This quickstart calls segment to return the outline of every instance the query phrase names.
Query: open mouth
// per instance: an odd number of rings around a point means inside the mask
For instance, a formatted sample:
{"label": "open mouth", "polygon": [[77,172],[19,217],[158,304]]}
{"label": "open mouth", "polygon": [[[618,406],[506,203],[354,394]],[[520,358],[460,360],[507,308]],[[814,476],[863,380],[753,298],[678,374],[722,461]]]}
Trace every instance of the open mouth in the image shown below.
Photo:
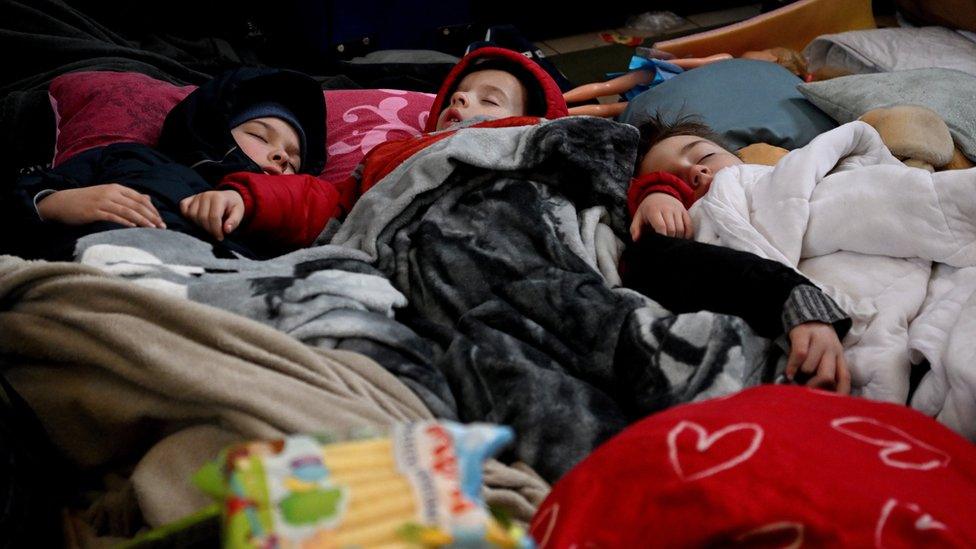
{"label": "open mouth", "polygon": [[460,122],[463,120],[460,115],[460,114],[457,110],[452,108],[453,109],[448,110],[445,120],[446,124],[452,125]]}

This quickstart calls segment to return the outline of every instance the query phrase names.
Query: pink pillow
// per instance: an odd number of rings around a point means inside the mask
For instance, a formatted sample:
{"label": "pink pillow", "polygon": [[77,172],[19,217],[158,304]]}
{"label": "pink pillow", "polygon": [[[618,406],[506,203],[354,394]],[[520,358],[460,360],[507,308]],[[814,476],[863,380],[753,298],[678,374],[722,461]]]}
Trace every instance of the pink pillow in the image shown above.
{"label": "pink pillow", "polygon": [[425,93],[391,90],[335,90],[326,92],[327,118],[327,144],[328,158],[323,178],[329,181],[345,177],[353,171],[367,152],[380,143],[421,135],[435,95]]}
{"label": "pink pillow", "polygon": [[573,547],[972,547],[976,534],[976,447],[934,420],[904,406],[846,397],[794,386],[760,386],[729,397],[675,407],[642,420],[601,446],[557,483],[534,517],[530,531],[541,549]]}
{"label": "pink pillow", "polygon": [[[55,78],[48,89],[57,124],[56,148],[53,163],[58,165],[75,155],[88,149],[120,142],[133,142],[156,146],[166,114],[180,101],[194,90],[194,86],[180,87],[137,73],[103,72],[94,71],[69,73]],[[333,90],[325,93],[327,109],[327,147],[329,156],[323,178],[329,180],[344,178],[358,165],[364,155],[376,145],[385,141],[421,135],[434,95],[394,90]]]}

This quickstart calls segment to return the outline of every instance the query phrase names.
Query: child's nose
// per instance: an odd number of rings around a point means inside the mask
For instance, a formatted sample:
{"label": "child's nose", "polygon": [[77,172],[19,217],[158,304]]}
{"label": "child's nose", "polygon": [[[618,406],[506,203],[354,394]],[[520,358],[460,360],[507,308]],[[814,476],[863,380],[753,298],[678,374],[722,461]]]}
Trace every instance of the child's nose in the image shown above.
{"label": "child's nose", "polygon": [[696,187],[698,187],[709,182],[711,178],[711,172],[708,167],[701,165],[696,165],[692,167],[692,175],[691,179]]}
{"label": "child's nose", "polygon": [[274,165],[279,171],[283,172],[286,168],[289,157],[286,151],[278,149],[280,150],[273,151],[270,156],[270,159]]}
{"label": "child's nose", "polygon": [[452,100],[451,102],[452,106],[461,106],[466,107],[468,104],[468,99],[466,95],[462,92],[457,92],[452,96]]}

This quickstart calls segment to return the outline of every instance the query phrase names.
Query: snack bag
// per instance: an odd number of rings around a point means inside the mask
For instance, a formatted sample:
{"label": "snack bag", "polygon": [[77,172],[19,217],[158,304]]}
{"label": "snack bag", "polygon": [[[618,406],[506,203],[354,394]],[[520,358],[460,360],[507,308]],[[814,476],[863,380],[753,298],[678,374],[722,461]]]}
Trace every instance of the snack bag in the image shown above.
{"label": "snack bag", "polygon": [[203,468],[194,479],[201,488],[223,501],[224,546],[228,548],[300,548],[304,549],[362,547],[481,547],[532,548],[532,540],[517,528],[507,528],[490,513],[480,498],[482,463],[514,438],[510,428],[484,424],[464,425],[435,421],[396,425],[389,437],[330,443],[312,436],[294,436],[271,442],[249,442],[226,449],[216,461]]}

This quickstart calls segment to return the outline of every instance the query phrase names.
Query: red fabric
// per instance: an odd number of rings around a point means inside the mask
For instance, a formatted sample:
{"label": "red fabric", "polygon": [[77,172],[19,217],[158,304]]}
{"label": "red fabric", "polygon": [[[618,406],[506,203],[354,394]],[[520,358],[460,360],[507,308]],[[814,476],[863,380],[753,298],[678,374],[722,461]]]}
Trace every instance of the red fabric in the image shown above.
{"label": "red fabric", "polygon": [[235,190],[242,196],[245,206],[245,214],[241,229],[245,233],[259,234],[271,241],[281,244],[282,248],[298,248],[311,245],[324,228],[329,219],[341,217],[351,208],[352,193],[343,188],[349,183],[355,184],[355,180],[335,183],[305,174],[285,175],[271,175],[246,172],[238,172],[227,175],[217,188]]}
{"label": "red fabric", "polygon": [[972,547],[976,537],[976,447],[932,419],[903,406],[836,395],[795,386],[761,386],[728,397],[676,407],[644,419],[597,449],[559,482],[534,517],[530,530],[542,549],[576,547],[700,547],[704,546],[799,547]]}
{"label": "red fabric", "polygon": [[57,123],[56,149],[53,164],[57,166],[78,153],[93,148],[121,142],[133,142],[156,146],[166,116],[173,107],[194,90],[194,86],[180,87],[137,73],[88,71],[65,74],[54,79],[49,86],[49,92]]}
{"label": "red fabric", "polygon": [[[455,131],[444,131],[417,138],[383,143],[373,148],[363,161],[360,177],[351,176],[333,184],[320,178],[296,175],[272,176],[242,172],[229,175],[221,183],[220,187],[234,189],[244,196],[246,230],[270,235],[278,241],[297,247],[310,245],[324,228],[329,219],[344,217],[358,198],[410,157],[434,143],[453,135]],[[522,126],[538,123],[539,119],[534,117],[512,117],[482,122],[471,127],[481,128]]]}
{"label": "red fabric", "polygon": [[[122,142],[132,142],[156,146],[166,115],[175,105],[194,90],[194,86],[179,87],[138,73],[86,71],[66,74],[55,78],[49,86],[49,93],[57,122],[55,165],[61,164],[69,158],[91,148]],[[345,179],[373,147],[385,141],[420,136],[434,97],[430,94],[393,90],[332,90],[325,92],[328,160],[322,178],[333,181]]]}
{"label": "red fabric", "polygon": [[520,64],[532,74],[538,81],[546,97],[547,111],[544,118],[553,119],[568,116],[568,108],[560,88],[548,73],[532,60],[515,51],[497,47],[484,47],[473,51],[460,60],[445,78],[430,110],[431,114],[426,121],[425,132],[432,132],[436,131],[437,118],[447,105],[450,100],[450,94],[459,83],[459,77],[467,71],[470,65],[486,58],[502,58]]}
{"label": "red fabric", "polygon": [[630,214],[633,218],[641,202],[649,195],[656,192],[666,193],[682,202],[687,210],[695,201],[694,190],[685,182],[676,176],[666,172],[653,172],[632,179],[628,192],[627,201]]}

